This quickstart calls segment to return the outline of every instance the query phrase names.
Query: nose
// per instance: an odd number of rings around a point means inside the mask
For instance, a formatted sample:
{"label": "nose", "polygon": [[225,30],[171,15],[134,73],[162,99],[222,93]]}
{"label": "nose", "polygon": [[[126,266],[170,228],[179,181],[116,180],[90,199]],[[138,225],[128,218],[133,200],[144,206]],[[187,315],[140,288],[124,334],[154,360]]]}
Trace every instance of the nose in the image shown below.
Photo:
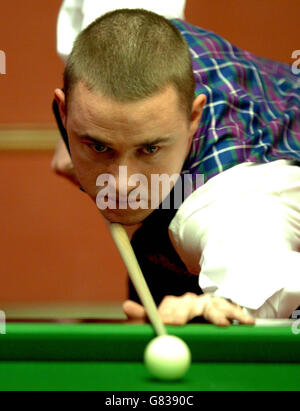
{"label": "nose", "polygon": [[114,186],[115,185],[114,189],[116,193],[116,198],[121,201],[126,201],[131,191],[135,189],[137,185],[132,185],[132,181],[135,182],[134,175],[140,174],[139,170],[133,164],[129,162],[120,162],[116,164],[112,164],[109,172],[111,176]]}
{"label": "nose", "polygon": [[130,191],[129,182],[130,175],[128,172],[128,166],[126,165],[120,165],[118,168],[118,174],[115,175],[116,187],[116,195],[117,199],[125,201],[126,200],[128,196]]}

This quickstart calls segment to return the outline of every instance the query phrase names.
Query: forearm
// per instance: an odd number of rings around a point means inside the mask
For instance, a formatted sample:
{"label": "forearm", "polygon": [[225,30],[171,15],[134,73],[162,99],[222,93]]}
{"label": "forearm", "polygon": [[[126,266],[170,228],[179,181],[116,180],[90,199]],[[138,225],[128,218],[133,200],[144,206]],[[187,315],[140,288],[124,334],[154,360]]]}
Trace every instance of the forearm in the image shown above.
{"label": "forearm", "polygon": [[211,295],[226,298],[248,309],[250,313],[258,318],[288,317],[300,304],[300,277],[299,273],[300,257],[300,168],[283,163],[254,166],[243,165],[224,173],[202,187],[185,202],[170,226],[171,236],[175,249],[193,273],[198,268],[200,288]]}

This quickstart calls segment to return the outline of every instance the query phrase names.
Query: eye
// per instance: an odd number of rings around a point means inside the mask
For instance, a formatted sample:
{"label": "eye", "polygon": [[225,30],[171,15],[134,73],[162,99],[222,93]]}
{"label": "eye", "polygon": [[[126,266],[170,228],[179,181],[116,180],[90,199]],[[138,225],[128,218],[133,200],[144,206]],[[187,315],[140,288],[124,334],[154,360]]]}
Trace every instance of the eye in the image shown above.
{"label": "eye", "polygon": [[105,145],[101,144],[89,144],[90,149],[97,153],[104,153],[108,151],[108,149]]}
{"label": "eye", "polygon": [[142,149],[142,151],[143,153],[148,155],[150,154],[154,154],[158,152],[159,148],[159,147],[152,145],[148,145],[146,146]]}

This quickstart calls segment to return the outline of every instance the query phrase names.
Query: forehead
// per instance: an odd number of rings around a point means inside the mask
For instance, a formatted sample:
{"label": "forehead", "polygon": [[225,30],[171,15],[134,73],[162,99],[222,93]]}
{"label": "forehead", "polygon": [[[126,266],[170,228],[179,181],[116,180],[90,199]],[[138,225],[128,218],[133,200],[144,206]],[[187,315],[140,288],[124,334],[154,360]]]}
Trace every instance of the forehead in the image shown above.
{"label": "forehead", "polygon": [[115,100],[101,95],[88,89],[83,83],[79,82],[74,88],[71,98],[68,105],[68,116],[74,126],[81,126],[87,124],[109,129],[113,126],[115,128],[119,127],[132,129],[133,127],[138,130],[147,124],[151,124],[151,127],[168,127],[172,126],[177,127],[179,122],[182,123],[185,117],[184,112],[180,109],[178,96],[174,88],[171,85],[161,92],[149,98],[134,102],[119,102]]}

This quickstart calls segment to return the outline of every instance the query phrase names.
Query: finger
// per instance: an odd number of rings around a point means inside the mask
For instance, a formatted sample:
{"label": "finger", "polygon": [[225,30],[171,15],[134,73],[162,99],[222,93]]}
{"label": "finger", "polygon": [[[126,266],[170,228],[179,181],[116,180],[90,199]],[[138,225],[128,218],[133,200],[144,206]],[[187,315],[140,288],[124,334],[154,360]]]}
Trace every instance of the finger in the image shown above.
{"label": "finger", "polygon": [[209,322],[218,326],[223,326],[225,327],[231,325],[231,321],[229,321],[224,313],[218,308],[212,306],[212,307],[204,312],[203,317]]}
{"label": "finger", "polygon": [[216,297],[210,299],[205,307],[204,312],[204,316],[208,321],[212,322],[217,325],[225,326],[231,324],[233,320],[236,320],[243,324],[254,325],[255,321],[252,317],[245,313],[241,307],[226,300],[222,298]]}
{"label": "finger", "polygon": [[246,313],[244,311],[241,307],[237,306],[234,306],[227,309],[229,310],[224,313],[226,313],[226,317],[231,320],[237,320],[239,323],[244,324],[252,325],[255,324],[255,319]]}
{"label": "finger", "polygon": [[191,314],[192,310],[192,306],[193,302],[191,297],[186,294],[180,297],[170,296],[166,296],[161,303],[158,310],[162,320],[165,324],[174,325],[181,325],[185,324],[192,318],[193,318]]}
{"label": "finger", "polygon": [[164,323],[168,323],[171,319],[175,304],[174,299],[174,297],[170,296],[166,296],[159,305],[158,310],[160,317]]}
{"label": "finger", "polygon": [[230,306],[233,306],[233,304],[222,298],[218,297],[214,297],[208,294],[203,294],[205,295],[199,297],[198,303],[199,311],[199,315],[201,315],[209,322],[218,326],[228,326],[232,323],[226,318],[226,311],[229,311]]}
{"label": "finger", "polygon": [[242,307],[226,299],[217,297],[213,300],[212,301],[219,310],[223,312],[227,319],[232,320],[236,320],[244,324],[253,324],[256,322],[255,321],[251,316],[246,313]]}
{"label": "finger", "polygon": [[123,304],[122,308],[123,308],[124,313],[126,314],[129,319],[146,319],[146,312],[143,306],[131,300],[126,300]]}

